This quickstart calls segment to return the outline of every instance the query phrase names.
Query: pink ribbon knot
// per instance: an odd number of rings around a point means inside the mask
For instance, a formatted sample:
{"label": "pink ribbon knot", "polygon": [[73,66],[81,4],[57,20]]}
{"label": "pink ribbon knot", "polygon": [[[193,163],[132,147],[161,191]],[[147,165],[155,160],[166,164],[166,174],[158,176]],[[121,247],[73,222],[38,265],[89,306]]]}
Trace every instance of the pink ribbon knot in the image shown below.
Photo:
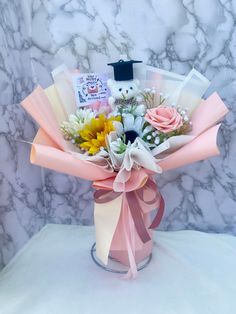
{"label": "pink ribbon knot", "polygon": [[[122,194],[123,194],[123,199],[126,199],[130,213],[132,217],[136,231],[140,238],[143,243],[145,243],[151,240],[151,238],[145,225],[143,218],[143,213],[152,210],[157,209],[157,212],[151,224],[147,229],[153,229],[157,228],[160,223],[163,216],[165,204],[162,196],[158,189],[157,184],[149,177],[146,182],[141,188],[131,191],[127,192],[125,191],[121,192],[117,192],[113,190],[107,190],[99,189],[95,191],[94,196],[95,202],[101,204],[114,200]],[[129,259],[130,267],[127,277],[131,277],[135,278],[137,274],[137,267],[135,261],[135,250],[131,244],[131,240],[129,236],[131,230],[125,230],[125,234]],[[127,228],[128,229],[129,223],[126,224]],[[147,200],[147,195],[150,197]]]}

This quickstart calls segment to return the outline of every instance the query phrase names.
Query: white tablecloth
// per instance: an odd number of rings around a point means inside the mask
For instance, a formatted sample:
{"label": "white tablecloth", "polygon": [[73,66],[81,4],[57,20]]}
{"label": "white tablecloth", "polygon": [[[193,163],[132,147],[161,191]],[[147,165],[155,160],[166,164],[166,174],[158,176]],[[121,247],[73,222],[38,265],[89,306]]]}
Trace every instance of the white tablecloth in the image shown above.
{"label": "white tablecloth", "polygon": [[226,235],[217,235],[191,231],[165,232],[155,232],[155,243],[152,261],[147,268],[139,272],[138,278],[133,281],[125,281],[117,275],[103,271],[94,264],[90,256],[90,248],[94,240],[94,227],[55,225],[48,225],[35,236],[0,273],[0,314],[114,314],[118,313],[127,314],[151,313],[160,314],[209,314],[231,314],[236,313],[236,238]]}

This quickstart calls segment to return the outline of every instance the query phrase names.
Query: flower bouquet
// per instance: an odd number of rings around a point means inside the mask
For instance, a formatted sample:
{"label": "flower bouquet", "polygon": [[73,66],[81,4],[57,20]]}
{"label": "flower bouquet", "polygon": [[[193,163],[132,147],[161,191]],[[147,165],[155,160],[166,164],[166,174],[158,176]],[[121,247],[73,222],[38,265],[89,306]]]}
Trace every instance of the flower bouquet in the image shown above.
{"label": "flower bouquet", "polygon": [[21,104],[40,126],[39,130],[32,144],[30,160],[34,164],[85,179],[93,181],[95,206],[94,215],[96,234],[96,253],[99,260],[106,266],[109,257],[129,267],[126,277],[134,279],[137,275],[137,265],[152,253],[152,232],[160,223],[164,209],[164,201],[154,178],[156,174],[207,158],[219,153],[216,142],[217,134],[220,125],[215,125],[227,113],[227,109],[216,92],[203,101],[202,97],[209,85],[209,81],[194,69],[186,76],[179,75],[148,66],[137,64],[142,70],[134,80],[133,65],[141,61],[130,60],[108,64],[114,68],[114,79],[108,78],[105,74],[83,73],[76,71],[70,71],[64,66],[60,66],[52,72],[54,84],[44,90],[39,85]]}

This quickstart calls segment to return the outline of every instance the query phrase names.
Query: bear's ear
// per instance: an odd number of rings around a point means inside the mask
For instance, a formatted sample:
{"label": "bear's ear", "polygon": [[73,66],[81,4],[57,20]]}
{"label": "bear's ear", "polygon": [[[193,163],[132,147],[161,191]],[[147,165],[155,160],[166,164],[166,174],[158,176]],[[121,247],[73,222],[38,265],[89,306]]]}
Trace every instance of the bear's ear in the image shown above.
{"label": "bear's ear", "polygon": [[134,79],[134,83],[135,83],[138,88],[140,84],[140,82],[138,79]]}
{"label": "bear's ear", "polygon": [[111,88],[113,86],[115,81],[111,79],[108,79],[107,82],[108,87]]}

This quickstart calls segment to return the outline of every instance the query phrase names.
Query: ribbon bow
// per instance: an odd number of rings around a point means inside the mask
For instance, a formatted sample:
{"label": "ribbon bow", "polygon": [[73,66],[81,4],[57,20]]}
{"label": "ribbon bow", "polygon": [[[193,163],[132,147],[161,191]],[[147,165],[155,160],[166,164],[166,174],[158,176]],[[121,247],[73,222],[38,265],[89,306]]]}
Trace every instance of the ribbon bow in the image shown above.
{"label": "ribbon bow", "polygon": [[151,238],[145,225],[143,217],[145,212],[147,213],[155,209],[158,209],[156,214],[151,224],[147,229],[155,229],[160,224],[164,210],[164,200],[157,187],[156,183],[149,177],[143,186],[135,190],[126,192],[127,191],[117,192],[113,190],[107,190],[99,189],[94,192],[95,204],[95,209],[94,216],[95,216],[97,256],[102,260],[104,264],[107,264],[111,244],[113,236],[120,218],[121,218],[124,225],[124,232],[129,260],[130,268],[127,274],[126,278],[135,278],[137,275],[137,267],[135,261],[135,248],[132,244],[132,236],[130,228],[131,224],[128,220],[131,215],[137,233],[142,242],[145,243],[151,240]]}

